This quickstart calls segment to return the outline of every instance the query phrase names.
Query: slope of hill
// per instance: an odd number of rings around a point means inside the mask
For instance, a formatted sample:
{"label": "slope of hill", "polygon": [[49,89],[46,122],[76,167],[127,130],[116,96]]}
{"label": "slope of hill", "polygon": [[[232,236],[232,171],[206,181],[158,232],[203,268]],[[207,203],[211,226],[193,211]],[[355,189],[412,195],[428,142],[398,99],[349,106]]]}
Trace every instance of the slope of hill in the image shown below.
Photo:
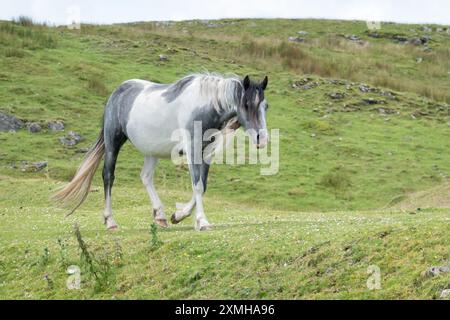
{"label": "slope of hill", "polygon": [[[396,205],[410,194],[448,183],[450,168],[449,88],[450,84],[450,37],[445,26],[383,24],[381,30],[369,31],[365,23],[316,20],[223,20],[218,21],[153,22],[105,26],[82,25],[81,30],[51,28],[22,21],[0,23],[0,112],[22,119],[23,128],[13,132],[0,132],[0,203],[2,238],[0,297],[79,297],[43,286],[42,273],[46,271],[58,286],[66,278],[56,257],[61,251],[57,238],[67,241],[68,260],[76,263],[77,247],[71,232],[73,222],[79,218],[82,232],[86,230],[88,241],[96,250],[115,237],[102,233],[98,215],[102,210],[100,174],[96,175],[92,194],[76,218],[63,219],[63,211],[54,209],[46,199],[58,185],[70,179],[88,147],[98,134],[104,103],[113,89],[126,79],[139,78],[160,82],[172,82],[188,73],[205,70],[257,77],[269,76],[268,99],[270,103],[267,126],[280,129],[280,167],[277,176],[259,176],[259,165],[213,166],[205,201],[218,231],[208,235],[192,234],[186,226],[177,226],[161,233],[165,248],[153,254],[155,266],[147,258],[149,208],[139,177],[143,159],[129,144],[125,145],[118,162],[114,205],[124,228],[118,235],[122,248],[131,252],[113,287],[99,293],[97,297],[155,297],[161,291],[164,297],[213,297],[216,287],[209,283],[223,277],[229,288],[217,293],[222,297],[309,297],[387,297],[438,297],[448,280],[421,278],[420,273],[428,266],[448,261],[448,241],[445,237],[449,216],[448,204],[419,215],[407,215],[392,211],[367,212]],[[158,168],[156,185],[169,212],[174,209],[174,202],[188,200],[191,191],[187,168],[162,161]],[[366,264],[373,262],[387,270],[387,291],[366,293],[364,280]],[[259,283],[248,274],[242,283],[234,277],[241,271],[221,260],[239,261],[244,252],[252,252],[251,263],[264,278]],[[149,285],[136,286],[140,279],[130,263],[137,258],[136,267],[146,265],[150,273],[143,281]],[[72,146],[62,145],[59,140],[73,130],[82,136],[82,141]],[[176,277],[176,268],[180,263],[185,249],[193,264]],[[230,237],[229,247],[215,250],[205,244],[216,241],[218,237]],[[46,127],[53,121],[64,121],[66,131],[52,131]],[[7,293],[14,287],[25,286],[25,282],[32,283],[25,295]],[[350,253],[359,257],[356,262],[345,261],[347,245],[359,247]],[[42,126],[41,132],[30,133],[26,126],[32,123]],[[171,272],[169,283],[163,281],[162,272]],[[212,269],[202,270],[196,256]],[[341,271],[326,276],[328,267]],[[414,263],[402,267],[409,255]],[[81,297],[91,296],[91,291],[82,291]],[[30,243],[30,234],[36,234],[36,242]],[[387,229],[388,237],[376,238]],[[308,249],[317,247],[308,259]],[[216,267],[233,271],[214,271]],[[145,281],[158,281],[153,286]]]}

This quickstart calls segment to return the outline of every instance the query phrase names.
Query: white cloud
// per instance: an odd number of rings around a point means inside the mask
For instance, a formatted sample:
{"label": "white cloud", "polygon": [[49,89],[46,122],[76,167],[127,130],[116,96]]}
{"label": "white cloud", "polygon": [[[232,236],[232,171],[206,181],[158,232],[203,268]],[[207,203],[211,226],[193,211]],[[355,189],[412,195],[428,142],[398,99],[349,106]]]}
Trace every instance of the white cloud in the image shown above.
{"label": "white cloud", "polygon": [[345,1],[329,0],[223,0],[208,1],[204,0],[141,0],[114,1],[102,0],[38,0],[8,1],[2,0],[0,10],[0,19],[10,19],[19,15],[28,15],[39,21],[46,21],[58,24],[64,24],[67,20],[67,8],[74,5],[80,6],[82,22],[105,23],[158,20],[214,19],[229,17],[241,18],[245,17],[278,18],[325,18],[371,20],[424,23],[431,22],[446,24],[450,24],[450,0],[431,0],[427,1],[417,0],[380,0],[376,1],[362,0],[349,0]]}

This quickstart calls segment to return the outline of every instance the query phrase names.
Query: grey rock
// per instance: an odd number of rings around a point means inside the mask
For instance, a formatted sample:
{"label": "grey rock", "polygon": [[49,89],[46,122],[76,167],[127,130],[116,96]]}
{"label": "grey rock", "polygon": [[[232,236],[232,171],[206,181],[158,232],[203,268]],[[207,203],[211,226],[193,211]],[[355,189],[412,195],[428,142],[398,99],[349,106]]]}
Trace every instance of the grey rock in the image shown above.
{"label": "grey rock", "polygon": [[320,85],[320,83],[311,78],[305,78],[294,82],[291,86],[295,89],[308,90],[316,87]]}
{"label": "grey rock", "polygon": [[426,36],[422,36],[420,39],[422,43],[423,45],[424,43],[424,45],[429,43],[432,39],[432,37],[428,35],[424,35]]}
{"label": "grey rock", "polygon": [[423,58],[421,57],[417,57],[416,60],[417,63],[422,63],[423,62]]}
{"label": "grey rock", "polygon": [[24,125],[23,121],[14,116],[1,112],[0,113],[0,132],[14,131],[12,132],[14,132],[22,128]]}
{"label": "grey rock", "polygon": [[380,94],[380,95],[388,98],[392,100],[397,100],[397,96],[392,92],[388,91],[382,91]]}
{"label": "grey rock", "polygon": [[42,170],[47,167],[48,163],[43,161],[42,162],[38,162],[30,163],[28,161],[24,161],[22,162],[21,171],[26,172],[38,172]]}
{"label": "grey rock", "polygon": [[409,42],[409,39],[407,37],[399,35],[396,35],[392,38],[398,43],[405,44]]}
{"label": "grey rock", "polygon": [[344,80],[332,79],[331,78],[328,82],[330,83],[328,84],[339,85],[344,85],[348,84],[348,82]]}
{"label": "grey rock", "polygon": [[365,104],[371,105],[380,104],[384,104],[384,101],[373,99],[375,98],[367,98],[363,99],[363,101]]}
{"label": "grey rock", "polygon": [[299,31],[296,33],[300,36],[307,36],[308,34],[308,32],[304,31]]}
{"label": "grey rock", "polygon": [[378,39],[383,37],[381,36],[382,35],[376,32],[371,32],[367,34],[369,35],[367,36]]}
{"label": "grey rock", "polygon": [[48,129],[52,131],[60,131],[64,130],[65,126],[63,122],[59,120],[55,121],[52,121],[47,124]]}
{"label": "grey rock", "polygon": [[354,41],[359,41],[361,40],[358,36],[354,35],[345,35],[345,37],[347,40]]}
{"label": "grey rock", "polygon": [[434,266],[427,269],[426,274],[426,275],[430,277],[434,277],[438,276],[442,273],[446,273],[450,272],[450,265],[447,265],[443,266]]}
{"label": "grey rock", "polygon": [[345,94],[338,92],[333,92],[328,95],[331,99],[338,100],[343,99],[345,96]]}
{"label": "grey rock", "polygon": [[305,41],[305,39],[298,37],[289,37],[288,40],[289,42],[293,42],[300,43]]}
{"label": "grey rock", "polygon": [[41,131],[42,130],[41,126],[37,123],[33,122],[27,124],[28,131],[31,133],[37,133]]}
{"label": "grey rock", "polygon": [[436,32],[442,32],[445,30],[442,28],[438,27],[436,30]]}
{"label": "grey rock", "polygon": [[423,32],[432,32],[433,30],[433,29],[427,26],[423,26],[422,28]]}
{"label": "grey rock", "polygon": [[162,54],[159,55],[159,60],[162,61],[168,61],[169,59],[170,58],[166,55]]}
{"label": "grey rock", "polygon": [[76,153],[82,153],[80,154],[84,153],[87,153],[89,150],[89,148],[80,148],[76,150]]}
{"label": "grey rock", "polygon": [[59,137],[59,140],[62,145],[68,146],[72,146],[76,144],[76,142],[72,140],[65,137]]}
{"label": "grey rock", "polygon": [[67,136],[64,137],[60,137],[59,140],[62,145],[69,146],[73,146],[77,144],[84,139],[83,138],[80,134],[79,134],[73,131],[70,131]]}
{"label": "grey rock", "polygon": [[378,113],[383,115],[390,114],[398,114],[398,112],[392,109],[386,108],[380,108],[376,109],[378,111]]}
{"label": "grey rock", "polygon": [[447,29],[447,34],[449,34],[450,36],[450,28]]}
{"label": "grey rock", "polygon": [[409,41],[409,42],[414,45],[419,46],[423,44],[422,40],[419,38],[414,38]]}
{"label": "grey rock", "polygon": [[442,291],[440,297],[441,298],[446,298],[450,297],[450,289],[446,289]]}
{"label": "grey rock", "polygon": [[369,86],[365,84],[361,84],[359,87],[359,90],[364,93],[366,93],[377,92],[378,90],[379,89],[369,87]]}

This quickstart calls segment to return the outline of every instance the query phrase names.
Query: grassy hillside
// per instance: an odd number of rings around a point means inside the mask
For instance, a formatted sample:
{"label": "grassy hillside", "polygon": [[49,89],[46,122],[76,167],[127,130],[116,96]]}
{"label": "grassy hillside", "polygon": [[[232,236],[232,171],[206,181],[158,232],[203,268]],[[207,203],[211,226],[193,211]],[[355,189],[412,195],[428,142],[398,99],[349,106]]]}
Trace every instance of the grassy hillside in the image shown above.
{"label": "grassy hillside", "polygon": [[[26,122],[37,122],[45,129],[32,135],[26,128],[14,132],[0,132],[0,297],[52,297],[243,298],[436,298],[448,284],[448,277],[428,278],[421,273],[429,266],[448,263],[448,233],[450,200],[446,193],[450,171],[450,133],[448,104],[450,100],[450,34],[435,30],[446,26],[434,26],[431,32],[418,25],[383,24],[381,30],[370,31],[364,22],[309,20],[245,20],[191,21],[172,23],[141,23],[106,26],[82,25],[81,30],[48,27],[24,21],[0,23],[0,111],[14,115]],[[101,176],[97,173],[92,194],[76,216],[67,218],[47,200],[53,189],[71,178],[83,156],[82,149],[91,145],[98,133],[104,104],[111,91],[126,79],[139,78],[160,82],[171,82],[188,73],[204,70],[261,77],[269,74],[269,87],[266,95],[269,101],[268,127],[280,129],[280,170],[276,176],[259,176],[259,166],[215,166],[211,169],[208,192],[205,201],[208,216],[218,229],[205,235],[192,232],[190,222],[157,233],[164,243],[156,250],[151,247],[149,203],[139,178],[143,157],[127,143],[119,157],[114,194],[115,215],[122,228],[116,235],[103,232],[99,216],[102,211]],[[65,291],[65,269],[70,263],[81,264],[72,226],[77,220],[85,240],[113,276],[110,286],[98,285],[96,279],[87,279],[82,291]],[[158,165],[156,186],[170,214],[176,201],[186,201],[191,196],[187,167],[175,167],[167,160]],[[373,263],[381,268],[384,290],[368,291],[365,286],[366,268]],[[80,133],[85,139],[74,147],[62,146],[58,139],[71,130]],[[48,121],[61,120],[66,124],[65,132],[52,132],[46,128]],[[49,166],[38,172],[28,172],[26,164],[45,160]],[[437,194],[438,202],[431,197],[416,199],[415,194]],[[122,258],[113,258],[119,248],[123,249]],[[288,41],[289,37],[301,37],[300,42]],[[66,244],[63,250],[57,242],[58,237]],[[167,55],[168,61],[160,61],[159,54]],[[424,44],[413,44],[415,40],[425,38]]]}

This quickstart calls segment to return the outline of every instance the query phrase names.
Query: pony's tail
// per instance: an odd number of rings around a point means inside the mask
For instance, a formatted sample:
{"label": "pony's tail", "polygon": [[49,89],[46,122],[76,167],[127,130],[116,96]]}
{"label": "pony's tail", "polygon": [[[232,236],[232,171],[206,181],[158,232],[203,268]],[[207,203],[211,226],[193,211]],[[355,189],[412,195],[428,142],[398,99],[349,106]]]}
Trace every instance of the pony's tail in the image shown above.
{"label": "pony's tail", "polygon": [[52,200],[56,202],[59,206],[72,208],[70,212],[66,215],[71,215],[84,201],[87,197],[89,193],[92,180],[95,173],[101,161],[105,151],[103,129],[102,129],[98,138],[94,145],[91,148],[86,155],[82,163],[78,169],[75,175],[70,182],[58,191],[52,196]]}

